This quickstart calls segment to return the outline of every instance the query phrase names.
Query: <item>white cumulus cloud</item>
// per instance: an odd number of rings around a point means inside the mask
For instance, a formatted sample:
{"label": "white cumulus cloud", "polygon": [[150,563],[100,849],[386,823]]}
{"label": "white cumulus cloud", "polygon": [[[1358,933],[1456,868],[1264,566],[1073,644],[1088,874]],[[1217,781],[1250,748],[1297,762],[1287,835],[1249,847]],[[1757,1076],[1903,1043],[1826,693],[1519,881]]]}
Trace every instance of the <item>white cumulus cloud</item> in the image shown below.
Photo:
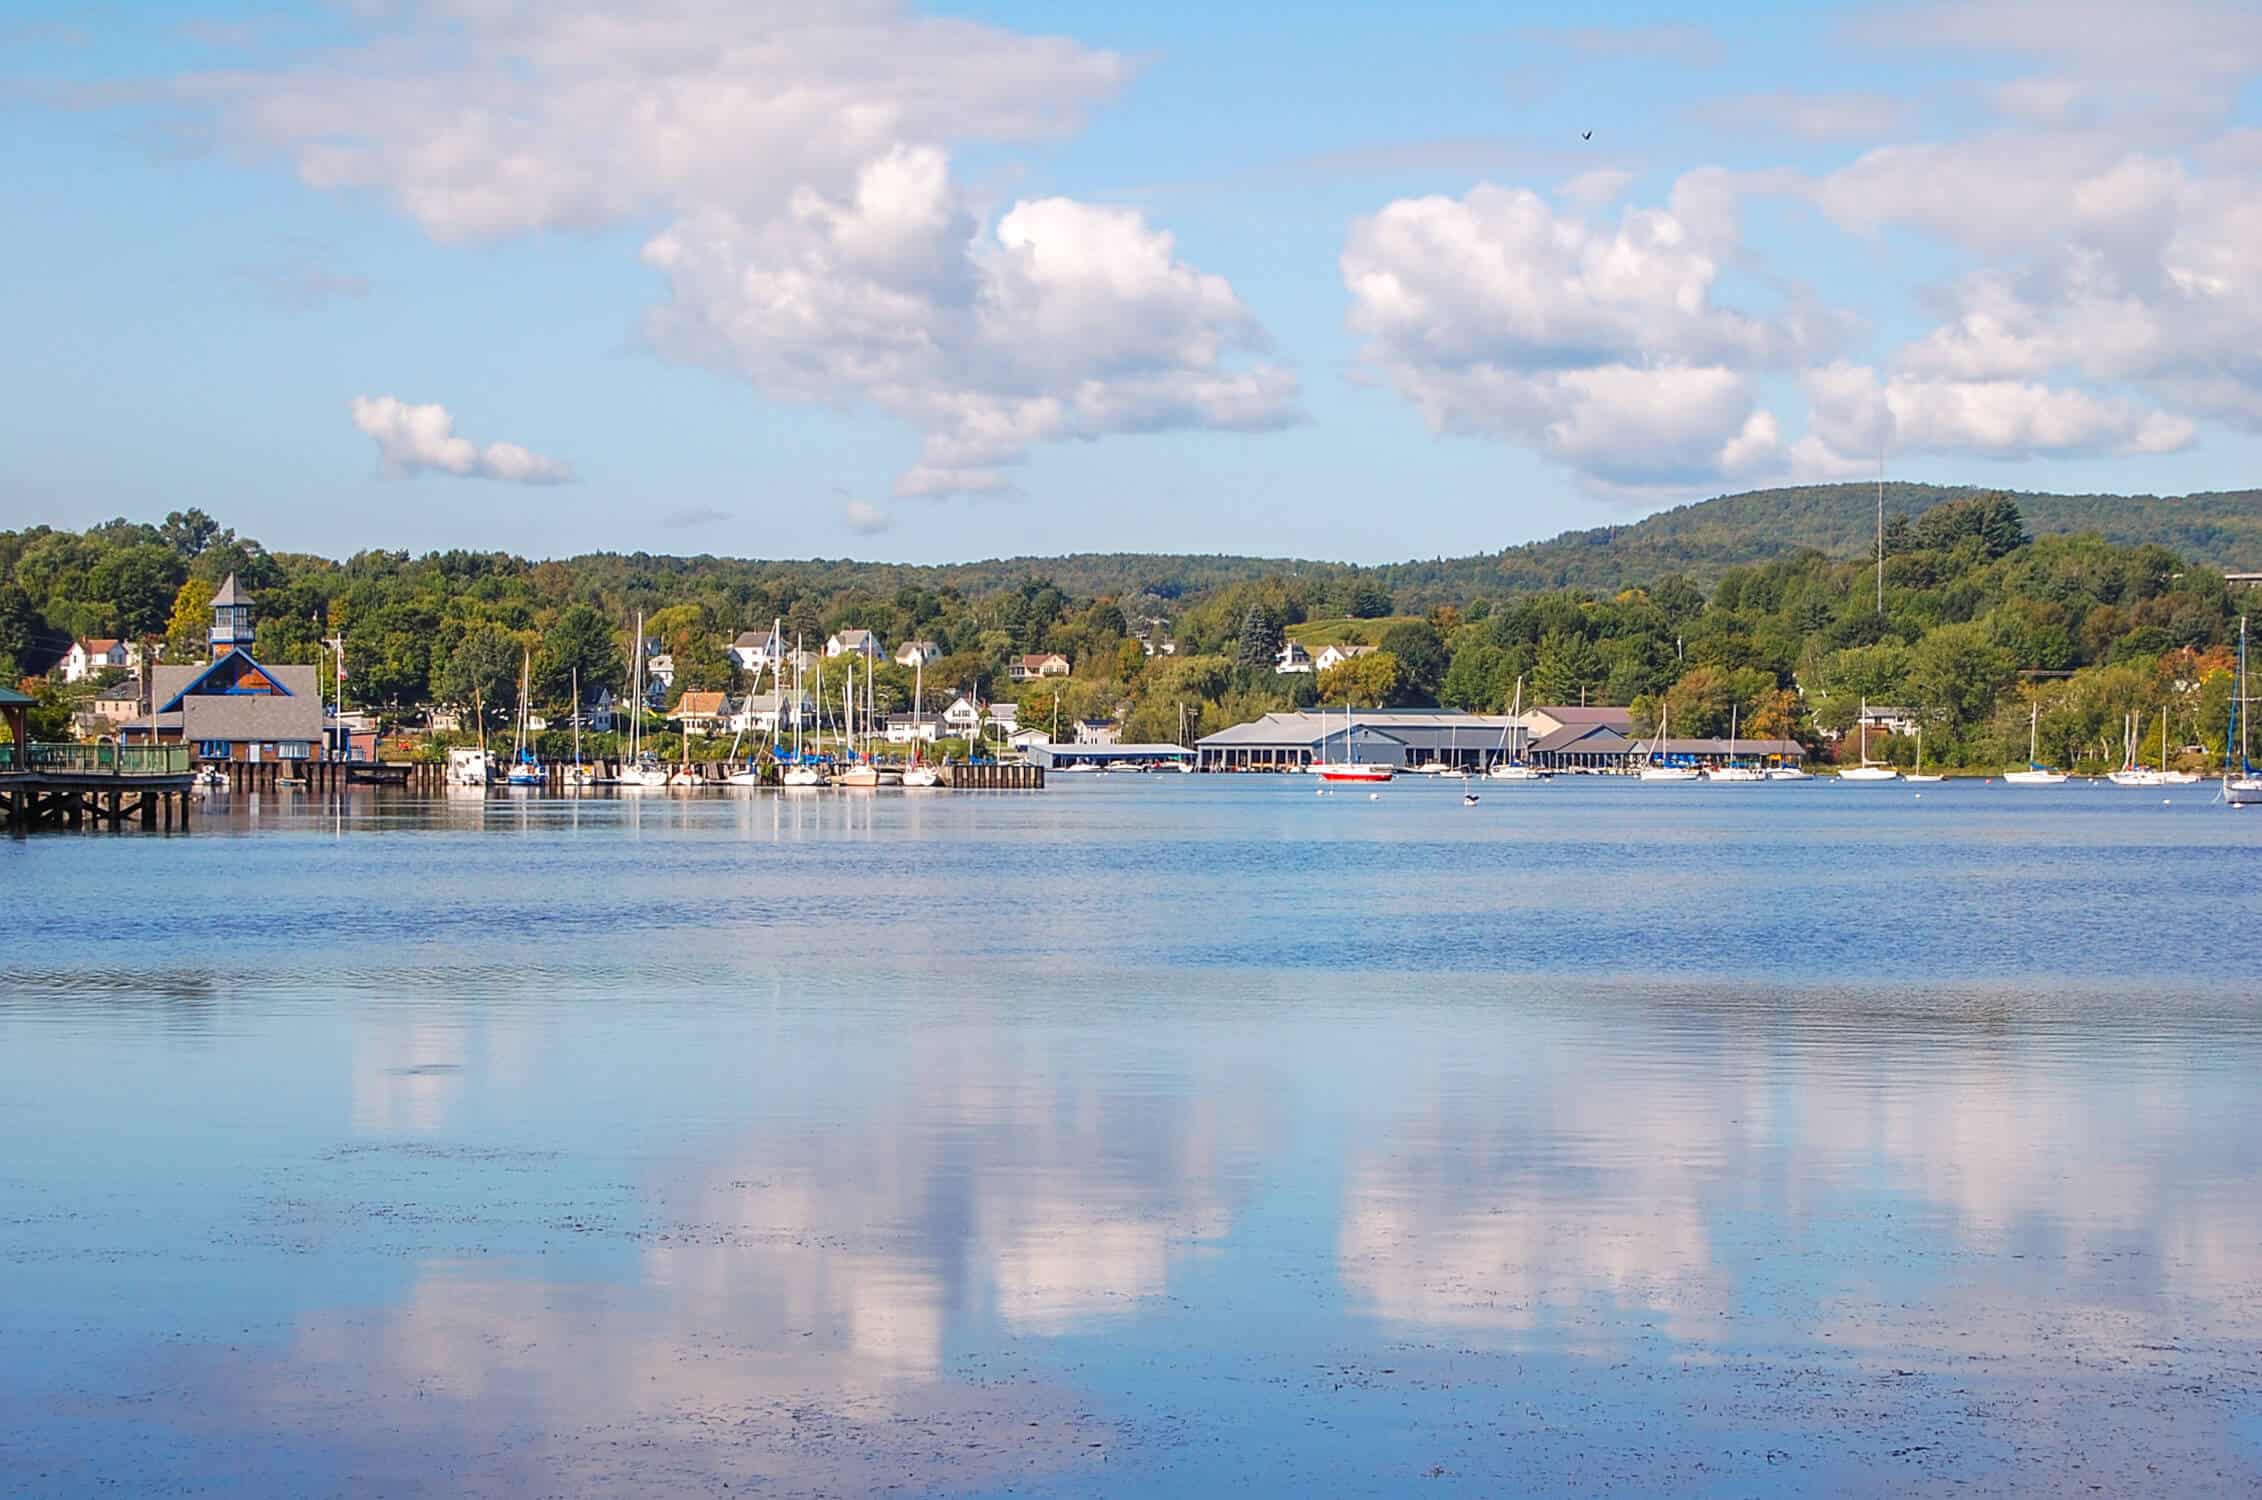
{"label": "white cumulus cloud", "polygon": [[893,524],[893,518],[870,503],[858,500],[851,500],[844,505],[843,518],[849,529],[862,535],[875,535],[889,530]]}
{"label": "white cumulus cloud", "polygon": [[554,484],[567,482],[573,476],[566,465],[509,442],[494,442],[483,448],[454,433],[454,420],[445,407],[435,403],[413,404],[388,396],[356,396],[349,405],[356,427],[376,442],[382,471],[398,478],[432,470],[460,477],[491,479],[524,484]]}
{"label": "white cumulus cloud", "polygon": [[1463,196],[1402,199],[1353,224],[1340,265],[1351,300],[1349,320],[1370,365],[1419,408],[1435,431],[1522,441],[1571,466],[1596,489],[1631,490],[1769,472],[1782,457],[1779,427],[1755,402],[1755,373],[1801,360],[1839,337],[1831,320],[1792,300],[1762,313],[1733,309],[1714,296],[1724,271],[1740,250],[1732,182],[1718,172],[1683,177],[1664,207],[1632,207],[1607,220],[1582,209],[1594,196],[1573,191],[1565,209],[1526,189],[1483,184]]}
{"label": "white cumulus cloud", "polygon": [[1134,211],[1057,198],[1018,202],[986,228],[953,184],[945,155],[935,148],[899,148],[868,164],[843,200],[804,190],[780,213],[757,221],[714,210],[672,226],[646,244],[644,258],[666,278],[671,298],[651,319],[659,347],[739,370],[769,394],[824,401],[867,400],[925,434],[917,462],[896,480],[899,495],[994,491],[1006,484],[1001,470],[1043,442],[1186,427],[1262,430],[1294,419],[1297,387],[1292,374],[1259,358],[1236,364],[1229,355],[1263,349],[1263,332],[1225,279],[1198,271],[1177,256],[1173,239]]}
{"label": "white cumulus cloud", "polygon": [[386,6],[365,41],[277,71],[206,75],[183,84],[252,141],[286,152],[311,186],[380,192],[436,239],[454,242],[653,219],[643,253],[668,290],[648,327],[658,349],[740,373],[767,397],[877,408],[909,425],[922,441],[918,460],[895,480],[903,495],[1002,489],[1007,468],[1037,444],[1179,428],[1260,430],[1294,418],[1296,380],[1263,357],[1264,332],[1227,282],[1186,263],[1171,236],[1132,211],[1048,196],[1010,204],[994,216],[953,182],[948,151],[957,142],[1022,143],[1064,134],[1132,75],[1128,59],[1065,39],[916,14],[892,0],[579,0],[561,5],[483,3]]}

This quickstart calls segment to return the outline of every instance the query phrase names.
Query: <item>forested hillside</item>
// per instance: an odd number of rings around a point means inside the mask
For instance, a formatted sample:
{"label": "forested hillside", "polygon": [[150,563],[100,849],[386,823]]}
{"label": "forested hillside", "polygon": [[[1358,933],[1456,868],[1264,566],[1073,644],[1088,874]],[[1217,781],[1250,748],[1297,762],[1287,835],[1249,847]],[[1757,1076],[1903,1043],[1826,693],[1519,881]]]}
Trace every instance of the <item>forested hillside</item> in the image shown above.
{"label": "forested hillside", "polygon": [[[2044,753],[2065,762],[2117,757],[2124,715],[2171,709],[2173,741],[2220,752],[2238,610],[2244,600],[2208,562],[2252,545],[2254,494],[2153,502],[2102,497],[1953,497],[1915,486],[1890,488],[1883,610],[1873,570],[1874,493],[1855,487],[1742,495],[1670,512],[1608,538],[1560,539],[1494,557],[1372,569],[1214,557],[1093,556],[938,567],[605,555],[537,562],[501,554],[363,552],[343,561],[269,551],[194,511],[87,530],[0,533],[0,667],[11,677],[44,674],[76,636],[124,636],[164,645],[172,660],[202,656],[212,590],[232,572],[258,602],[257,652],[271,662],[318,661],[325,635],[346,640],[352,699],[409,720],[431,704],[511,713],[522,652],[531,656],[538,706],[564,708],[569,682],[618,687],[626,672],[632,618],[674,659],[674,690],[748,687],[725,652],[734,635],[781,621],[786,637],[815,644],[847,626],[937,643],[927,689],[1020,695],[1036,722],[1118,716],[1132,739],[1206,732],[1275,708],[1314,701],[1504,707],[1522,677],[1529,701],[1629,703],[1642,723],[1666,702],[1679,732],[1720,733],[1733,718],[1756,733],[1826,740],[1865,697],[1915,708],[1933,760],[1989,767],[2023,755],[2029,701],[2042,705]],[[1321,677],[1275,675],[1273,658],[1290,629],[1306,640],[1362,639],[1382,648]],[[1038,651],[1067,655],[1072,676],[1009,688],[1011,658]],[[887,666],[878,686],[883,709],[906,705],[911,674]],[[42,680],[42,725],[68,719],[68,693]],[[2144,538],[2190,537],[2189,552]]]}

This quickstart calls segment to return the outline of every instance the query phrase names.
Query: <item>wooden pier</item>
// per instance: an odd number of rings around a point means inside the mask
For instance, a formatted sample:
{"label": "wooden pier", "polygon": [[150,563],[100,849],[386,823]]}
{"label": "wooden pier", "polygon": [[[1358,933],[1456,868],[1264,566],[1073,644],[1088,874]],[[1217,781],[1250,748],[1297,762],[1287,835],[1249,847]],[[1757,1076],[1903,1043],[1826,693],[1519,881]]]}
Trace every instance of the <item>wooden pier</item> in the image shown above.
{"label": "wooden pier", "polygon": [[956,789],[999,790],[1043,790],[1045,783],[1045,769],[1035,764],[985,762],[970,764],[953,763],[940,767],[943,785]]}
{"label": "wooden pier", "polygon": [[186,747],[161,745],[64,745],[17,742],[0,746],[0,823],[12,834],[44,829],[128,828],[169,831],[188,828],[192,803],[189,753]]}

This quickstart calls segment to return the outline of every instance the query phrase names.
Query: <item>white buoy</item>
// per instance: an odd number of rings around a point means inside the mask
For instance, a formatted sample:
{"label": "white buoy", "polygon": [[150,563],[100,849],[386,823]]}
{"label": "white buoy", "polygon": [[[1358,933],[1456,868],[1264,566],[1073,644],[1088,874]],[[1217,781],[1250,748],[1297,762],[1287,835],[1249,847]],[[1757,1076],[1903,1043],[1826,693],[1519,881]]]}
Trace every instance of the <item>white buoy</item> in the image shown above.
{"label": "white buoy", "polygon": [[1369,801],[1379,800],[1379,792],[1370,792],[1369,797]]}

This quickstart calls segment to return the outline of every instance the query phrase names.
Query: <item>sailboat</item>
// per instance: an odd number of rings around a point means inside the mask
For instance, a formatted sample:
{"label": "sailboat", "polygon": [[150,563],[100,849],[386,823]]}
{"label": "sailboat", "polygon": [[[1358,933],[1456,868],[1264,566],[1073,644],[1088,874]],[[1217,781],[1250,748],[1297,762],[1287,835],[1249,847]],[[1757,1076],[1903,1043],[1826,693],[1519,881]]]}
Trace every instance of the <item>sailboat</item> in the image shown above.
{"label": "sailboat", "polygon": [[1870,738],[1866,696],[1861,703],[1861,715],[1857,727],[1861,745],[1861,759],[1858,765],[1839,770],[1839,780],[1853,782],[1882,782],[1899,780],[1899,773],[1890,767],[1876,764],[1870,759],[1869,748]]}
{"label": "sailboat", "polygon": [[510,787],[541,787],[547,779],[537,753],[529,741],[530,652],[522,647],[522,672],[514,730],[514,752],[504,780]]}
{"label": "sailboat", "polygon": [[595,768],[585,763],[582,758],[581,735],[583,707],[578,684],[578,667],[571,672],[570,688],[572,708],[572,762],[562,771],[561,786],[570,789],[583,789],[597,784]]}
{"label": "sailboat", "polygon": [[[752,701],[759,691],[761,672],[757,668],[739,712],[738,723],[726,761],[735,764],[752,712]],[[755,787],[764,784],[764,774],[751,752],[745,764],[725,775],[726,786]],[[779,644],[781,622],[774,620],[772,634],[765,648],[775,678],[781,713],[785,702]],[[777,741],[777,721],[773,719],[771,747],[774,760]]]}
{"label": "sailboat", "polygon": [[1945,778],[1942,774],[1928,774],[1923,771],[1923,762],[1922,729],[1920,724],[1915,731],[1916,747],[1916,760],[1915,769],[1904,778],[1910,782],[1927,784],[1944,782]]}
{"label": "sailboat", "polygon": [[1759,766],[1738,762],[1735,758],[1735,746],[1738,739],[1739,705],[1731,705],[1731,726],[1727,764],[1706,771],[1705,780],[1735,784],[1763,783],[1769,778],[1766,771]]}
{"label": "sailboat", "polygon": [[[781,784],[790,788],[814,788],[824,784],[824,773],[804,752],[802,706],[805,701],[803,690],[802,642],[797,633],[795,654],[795,686],[790,700],[781,699],[781,712],[790,712],[793,719],[793,760],[781,774]],[[818,687],[820,705],[822,696],[821,665]]]}
{"label": "sailboat", "polygon": [[1697,782],[1701,774],[1694,767],[1670,765],[1660,758],[1660,753],[1669,735],[1669,706],[1660,698],[1660,715],[1658,729],[1648,745],[1643,766],[1638,773],[1639,779],[1645,782]]}
{"label": "sailboat", "polygon": [[2170,770],[2168,708],[2163,704],[2160,717],[2160,766],[2156,769],[2143,766],[2138,758],[2136,716],[2131,714],[2124,735],[2124,766],[2108,775],[2108,780],[2115,786],[2141,788],[2192,784],[2200,779],[2196,773]]}
{"label": "sailboat", "polygon": [[669,772],[652,754],[643,748],[642,725],[645,709],[645,656],[643,630],[643,613],[637,613],[627,710],[630,716],[629,743],[626,759],[618,775],[618,784],[625,788],[640,789],[664,788],[669,782]]}
{"label": "sailboat", "polygon": [[2023,770],[2007,772],[2004,777],[2005,784],[2027,786],[2052,786],[2065,784],[2069,778],[2066,773],[2042,765],[2038,759],[2038,737],[2039,703],[2038,699],[2030,703],[2030,750],[2028,766]]}
{"label": "sailboat", "polygon": [[1345,760],[1338,762],[1319,761],[1312,764],[1310,770],[1328,782],[1383,783],[1393,779],[1393,769],[1387,765],[1363,764],[1358,762],[1351,703],[1346,699]]}
{"label": "sailboat", "polygon": [[923,724],[923,674],[924,652],[916,652],[912,749],[913,763],[902,772],[902,784],[907,788],[932,788],[939,785],[939,773],[935,767],[923,763],[920,758]]}
{"label": "sailboat", "polygon": [[[2237,675],[2231,707],[2232,733],[2226,740],[2225,768],[2222,789],[2223,801],[2232,806],[2262,805],[2262,781],[2248,757],[2247,618],[2241,616]],[[2230,759],[2231,743],[2236,740],[2237,760],[2235,770]]]}
{"label": "sailboat", "polygon": [[[1549,773],[1529,765],[1522,760],[1520,748],[1516,758],[1499,758],[1485,773],[1488,779],[1504,781],[1537,782],[1549,779]],[[1516,684],[1510,723],[1503,726],[1499,754],[1506,757],[1510,734],[1522,727],[1521,714],[1521,701],[1523,678],[1519,675]]]}
{"label": "sailboat", "polygon": [[[868,747],[859,745],[855,666],[851,661],[846,667],[846,678],[843,689],[843,717],[845,753],[848,759],[848,766],[835,776],[835,784],[843,787],[869,789],[882,785],[882,771],[868,753]],[[867,662],[867,691],[870,667]]]}

